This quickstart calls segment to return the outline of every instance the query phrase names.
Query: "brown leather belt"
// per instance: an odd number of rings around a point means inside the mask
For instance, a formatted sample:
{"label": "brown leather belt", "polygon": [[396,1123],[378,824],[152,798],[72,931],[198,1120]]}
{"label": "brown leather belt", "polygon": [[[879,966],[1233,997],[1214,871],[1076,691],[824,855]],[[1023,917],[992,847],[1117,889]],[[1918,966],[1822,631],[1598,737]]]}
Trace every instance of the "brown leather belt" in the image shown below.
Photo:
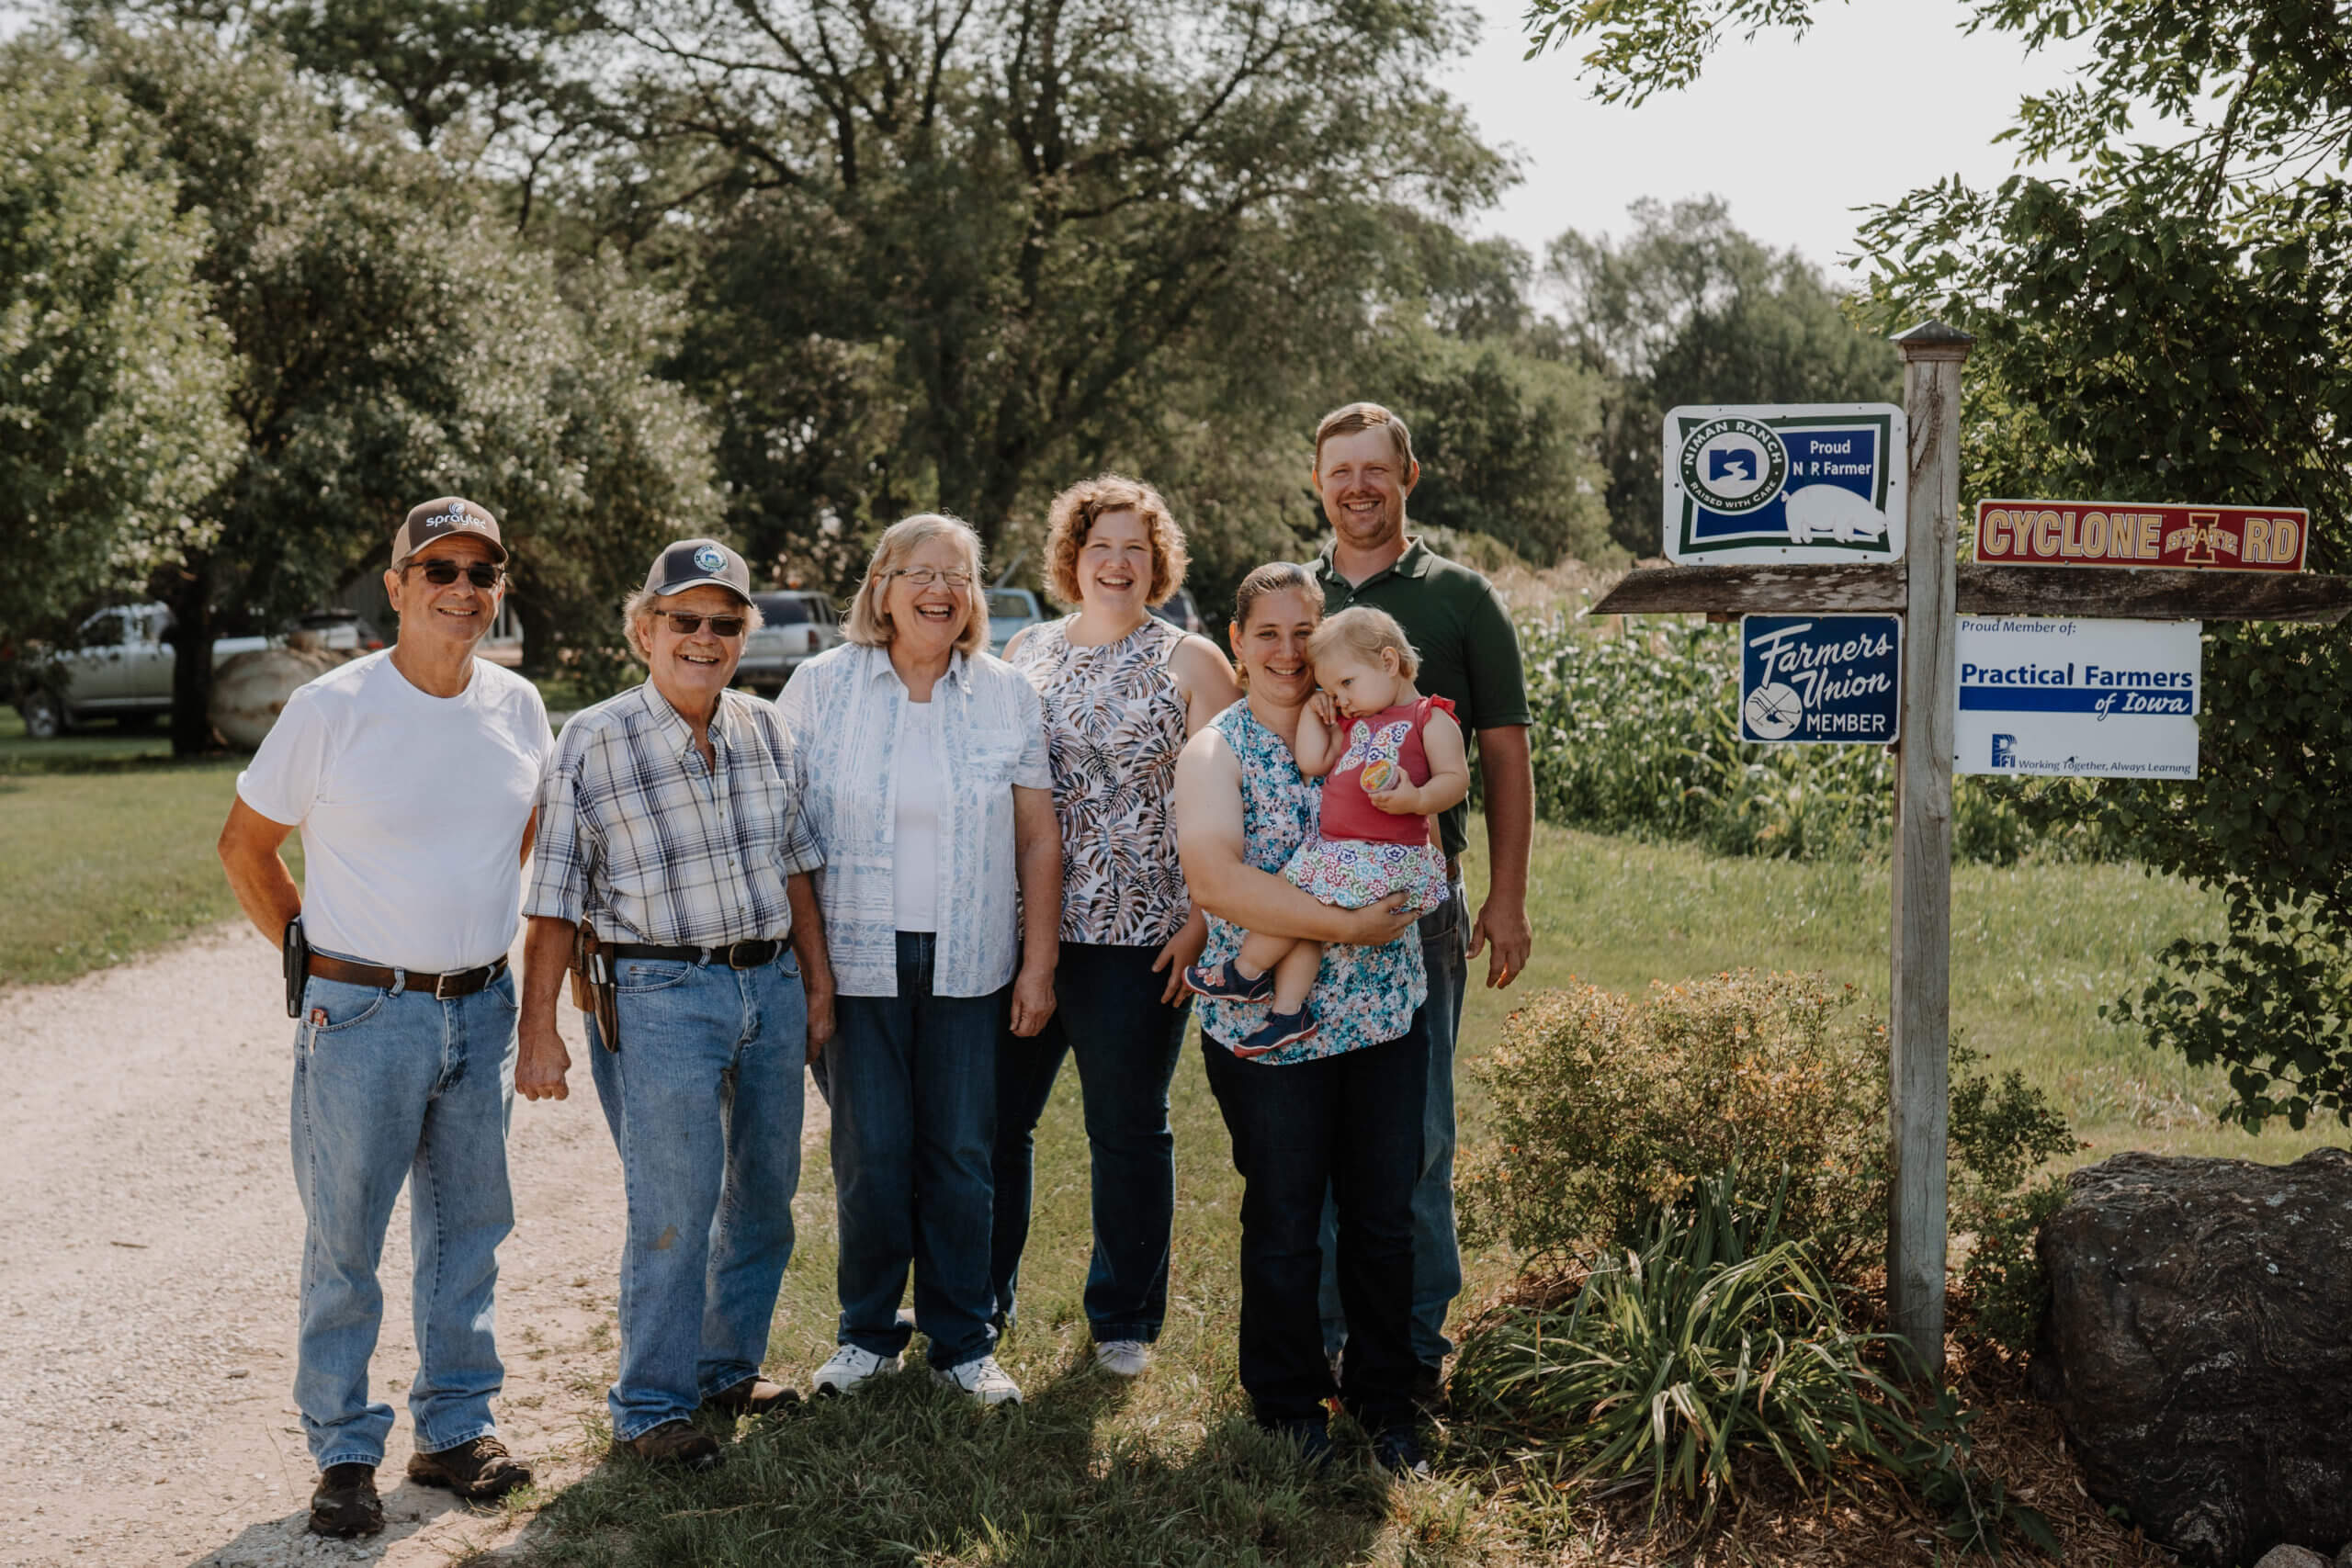
{"label": "brown leather belt", "polygon": [[508,960],[503,956],[489,965],[458,972],[435,974],[360,964],[314,953],[309,955],[308,972],[311,976],[342,983],[389,990],[398,984],[409,992],[429,992],[437,999],[451,999],[482,991],[507,971]]}
{"label": "brown leather belt", "polygon": [[734,970],[758,968],[775,961],[785,950],[786,939],[754,939],[712,947],[690,945],[677,946],[625,943],[605,944],[600,951],[614,961],[629,959],[722,964]]}

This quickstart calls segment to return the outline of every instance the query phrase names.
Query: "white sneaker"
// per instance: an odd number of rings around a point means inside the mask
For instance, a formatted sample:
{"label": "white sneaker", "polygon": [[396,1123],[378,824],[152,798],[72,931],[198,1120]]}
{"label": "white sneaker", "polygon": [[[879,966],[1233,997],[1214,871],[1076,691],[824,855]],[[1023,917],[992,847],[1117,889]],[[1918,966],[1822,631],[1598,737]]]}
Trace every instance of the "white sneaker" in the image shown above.
{"label": "white sneaker", "polygon": [[846,1394],[854,1392],[876,1377],[901,1371],[902,1359],[899,1356],[884,1357],[851,1345],[842,1345],[832,1357],[815,1375],[813,1381],[814,1391],[819,1396]]}
{"label": "white sneaker", "polygon": [[1148,1345],[1130,1339],[1098,1343],[1094,1348],[1093,1361],[1096,1370],[1122,1379],[1133,1379],[1140,1376],[1150,1367],[1152,1353]]}
{"label": "white sneaker", "polygon": [[976,1398],[983,1404],[991,1406],[1006,1403],[1020,1404],[1022,1396],[1019,1387],[1001,1368],[992,1355],[985,1355],[948,1371],[934,1370],[933,1376],[939,1382]]}

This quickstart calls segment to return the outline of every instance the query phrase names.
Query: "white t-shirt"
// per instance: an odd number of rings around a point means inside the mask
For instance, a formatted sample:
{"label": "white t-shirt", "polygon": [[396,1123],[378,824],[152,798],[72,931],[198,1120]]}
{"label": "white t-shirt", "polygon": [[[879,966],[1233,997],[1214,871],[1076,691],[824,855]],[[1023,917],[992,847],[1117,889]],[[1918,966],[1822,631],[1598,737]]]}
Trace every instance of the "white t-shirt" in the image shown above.
{"label": "white t-shirt", "polygon": [[305,860],[303,921],[311,946],[370,963],[435,974],[481,966],[507,953],[517,931],[521,904],[520,844],[553,739],[539,694],[528,681],[477,658],[466,690],[455,698],[434,697],[407,682],[385,650],[352,661],[300,687],[290,698],[237,785],[240,797],[262,817],[300,829]]}
{"label": "white t-shirt", "polygon": [[892,849],[897,930],[912,932],[934,932],[938,930],[937,896],[941,848],[940,829],[945,790],[939,702],[902,704],[897,759],[895,838]]}

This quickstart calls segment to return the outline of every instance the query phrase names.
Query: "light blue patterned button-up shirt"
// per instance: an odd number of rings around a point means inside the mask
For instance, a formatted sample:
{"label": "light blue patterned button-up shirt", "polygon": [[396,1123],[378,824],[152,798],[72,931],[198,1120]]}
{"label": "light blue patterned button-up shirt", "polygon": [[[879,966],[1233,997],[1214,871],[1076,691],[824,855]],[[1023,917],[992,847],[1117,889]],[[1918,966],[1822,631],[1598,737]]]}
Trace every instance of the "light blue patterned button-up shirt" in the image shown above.
{"label": "light blue patterned button-up shirt", "polygon": [[[816,877],[837,988],[848,996],[894,997],[897,993],[894,852],[897,808],[896,759],[909,694],[884,649],[845,643],[799,666],[777,701],[802,754],[807,793],[803,815],[826,863]],[[1009,985],[1016,969],[1020,931],[1012,787],[1049,790],[1052,784],[1039,697],[1026,677],[987,653],[969,658],[958,652],[932,694],[940,705],[946,788],[939,836],[938,926],[933,985],[941,997],[981,997]]]}

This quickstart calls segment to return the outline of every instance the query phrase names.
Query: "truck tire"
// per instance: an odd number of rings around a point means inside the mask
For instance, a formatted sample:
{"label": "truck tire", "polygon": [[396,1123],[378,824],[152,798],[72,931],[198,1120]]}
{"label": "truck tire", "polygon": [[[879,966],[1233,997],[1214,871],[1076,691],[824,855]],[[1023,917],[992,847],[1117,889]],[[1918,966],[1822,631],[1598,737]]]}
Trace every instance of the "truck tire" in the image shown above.
{"label": "truck tire", "polygon": [[35,739],[57,739],[68,732],[71,727],[62,704],[51,694],[40,692],[28,696],[19,705],[28,738]]}
{"label": "truck tire", "polygon": [[344,662],[331,654],[288,649],[272,649],[240,653],[223,661],[215,671],[209,716],[213,728],[232,749],[256,750],[296,688]]}

